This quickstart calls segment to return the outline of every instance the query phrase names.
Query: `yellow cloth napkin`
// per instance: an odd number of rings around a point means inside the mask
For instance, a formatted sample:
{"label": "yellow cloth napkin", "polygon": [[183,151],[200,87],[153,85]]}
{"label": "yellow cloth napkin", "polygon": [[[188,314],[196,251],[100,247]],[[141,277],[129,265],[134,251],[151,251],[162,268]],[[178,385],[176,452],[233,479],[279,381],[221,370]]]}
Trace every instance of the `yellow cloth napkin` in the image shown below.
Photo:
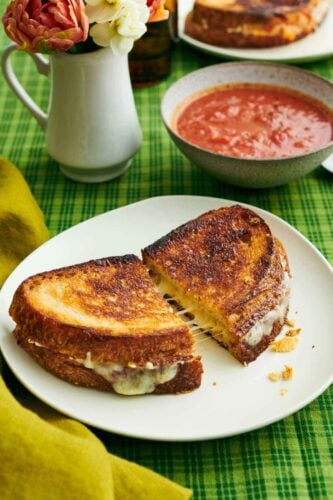
{"label": "yellow cloth napkin", "polygon": [[[18,498],[26,500],[105,500],[185,500],[191,498],[191,491],[178,485],[143,467],[109,454],[99,439],[82,424],[64,417],[28,394],[24,398],[24,406],[14,398],[1,377],[1,353],[0,356],[0,500],[12,500]],[[15,166],[3,158],[0,158],[0,285],[16,265],[29,253],[48,238],[48,232],[44,222],[44,217],[23,177]]]}
{"label": "yellow cloth napkin", "polygon": [[11,271],[19,264],[19,262],[41,244],[48,239],[49,234],[44,222],[44,217],[25,180],[20,172],[14,165],[4,158],[0,157],[0,269],[0,287]]}
{"label": "yellow cloth napkin", "polygon": [[29,500],[90,500],[188,500],[191,496],[191,491],[139,465],[109,454],[99,439],[83,425],[67,418],[38,401],[32,396],[24,400],[24,404],[34,408],[34,412],[23,406],[13,397],[0,376],[0,485],[1,491],[0,496],[2,500],[12,500],[18,498]]}

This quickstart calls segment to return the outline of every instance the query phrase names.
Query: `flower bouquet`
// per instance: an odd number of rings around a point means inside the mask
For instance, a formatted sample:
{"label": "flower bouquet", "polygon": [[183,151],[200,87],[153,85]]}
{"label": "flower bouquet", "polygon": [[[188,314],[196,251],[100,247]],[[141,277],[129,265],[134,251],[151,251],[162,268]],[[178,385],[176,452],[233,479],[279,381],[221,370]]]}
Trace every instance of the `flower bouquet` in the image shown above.
{"label": "flower bouquet", "polygon": [[102,47],[111,47],[115,54],[120,54],[128,53],[132,48],[135,40],[139,39],[146,31],[146,23],[166,19],[169,13],[164,7],[165,0],[21,0],[13,0],[9,5],[3,17],[3,22],[6,33],[17,44],[19,49],[32,52],[49,53],[67,52],[72,53],[83,53],[92,51]]}

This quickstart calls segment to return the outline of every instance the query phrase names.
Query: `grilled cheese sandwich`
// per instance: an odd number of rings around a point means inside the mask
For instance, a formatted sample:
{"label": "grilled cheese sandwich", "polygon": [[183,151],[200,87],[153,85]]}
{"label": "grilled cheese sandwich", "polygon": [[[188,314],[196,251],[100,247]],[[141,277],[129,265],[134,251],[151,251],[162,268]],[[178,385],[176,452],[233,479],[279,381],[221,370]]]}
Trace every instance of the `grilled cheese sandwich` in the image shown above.
{"label": "grilled cheese sandwich", "polygon": [[10,310],[11,315],[16,323],[15,335],[20,345],[25,349],[45,368],[56,375],[75,384],[106,390],[110,390],[127,395],[143,394],[155,392],[161,393],[185,392],[200,386],[202,368],[200,361],[193,353],[193,339],[188,327],[173,311],[170,305],[165,302],[150,278],[148,272],[139,259],[132,255],[97,260],[36,275],[25,280],[16,291]]}
{"label": "grilled cheese sandwich", "polygon": [[316,30],[327,14],[330,4],[330,0],[196,0],[193,9],[186,18],[185,31],[188,35],[205,43],[223,47],[235,47],[239,48],[246,47],[270,47],[288,44],[306,36]]}
{"label": "grilled cheese sandwich", "polygon": [[152,276],[162,293],[173,298],[202,330],[211,335],[224,346],[240,361],[245,364],[255,359],[279,332],[284,322],[289,307],[289,270],[286,254],[280,242],[273,237],[269,228],[262,218],[250,210],[239,206],[234,206],[209,212],[181,226],[143,250],[143,260],[150,270]]}

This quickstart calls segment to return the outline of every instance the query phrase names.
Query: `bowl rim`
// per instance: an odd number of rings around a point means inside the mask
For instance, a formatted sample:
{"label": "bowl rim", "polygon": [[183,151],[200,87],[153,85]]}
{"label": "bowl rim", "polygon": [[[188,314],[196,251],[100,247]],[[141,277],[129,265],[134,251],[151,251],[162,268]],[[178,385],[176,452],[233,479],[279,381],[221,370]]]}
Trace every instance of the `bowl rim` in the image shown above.
{"label": "bowl rim", "polygon": [[[287,64],[256,61],[236,61],[232,62],[226,62],[209,65],[186,74],[172,83],[163,95],[160,105],[160,112],[165,126],[170,134],[175,136],[181,141],[198,151],[202,151],[218,158],[223,158],[240,161],[267,163],[268,162],[284,162],[295,159],[305,158],[325,150],[333,146],[333,135],[330,142],[316,149],[297,155],[284,157],[262,158],[251,157],[245,158],[218,153],[201,147],[194,144],[185,139],[169,125],[165,116],[164,111],[165,101],[169,94],[173,91],[175,86],[181,81],[192,78],[199,73],[204,73],[213,68],[231,66],[252,66],[269,67],[277,69],[281,67],[293,73],[305,74],[309,77],[331,88],[333,93],[333,83],[329,79],[305,69],[288,65]],[[284,86],[277,85],[277,86],[292,90],[288,85]],[[300,89],[299,94],[308,95]],[[325,107],[329,107],[322,101],[318,99]],[[190,93],[187,97],[191,97]],[[209,89],[208,85],[206,88]],[[245,81],[244,83],[249,83]],[[332,111],[333,114],[333,106]]]}

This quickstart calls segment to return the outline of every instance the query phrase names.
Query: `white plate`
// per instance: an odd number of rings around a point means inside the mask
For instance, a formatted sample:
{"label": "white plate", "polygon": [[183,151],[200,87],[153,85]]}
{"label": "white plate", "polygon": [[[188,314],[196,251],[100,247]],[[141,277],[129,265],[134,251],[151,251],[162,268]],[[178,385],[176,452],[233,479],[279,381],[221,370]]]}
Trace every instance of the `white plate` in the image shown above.
{"label": "white plate", "polygon": [[[78,225],[53,238],[25,259],[9,278],[1,290],[0,299],[5,307],[0,307],[0,344],[3,354],[14,373],[29,390],[46,403],[66,414],[99,428],[128,436],[167,441],[211,439],[241,433],[272,423],[302,408],[325,390],[333,379],[333,318],[332,314],[333,274],[329,265],[317,250],[297,231],[277,217],[259,209],[254,209],[267,220],[276,236],[281,239],[287,250],[293,275],[290,318],[297,318],[297,326],[302,328],[299,345],[295,351],[281,355],[268,350],[248,367],[244,367],[210,338],[203,336],[204,342],[198,344],[197,350],[202,356],[205,371],[201,388],[189,394],[179,395],[126,397],[73,386],[56,378],[42,369],[17,345],[11,333],[13,325],[7,313],[14,290],[25,277],[38,272],[91,259],[134,252],[139,255],[142,248],[178,225],[208,210],[235,203],[230,201],[213,198],[189,196],[167,196],[150,199],[103,214]],[[282,370],[286,363],[295,368],[295,379],[285,383],[272,383],[266,378],[269,372]],[[288,392],[284,397],[279,394],[280,387],[288,387]]]}
{"label": "white plate", "polygon": [[186,16],[192,9],[195,0],[179,0],[179,20],[178,25],[179,33],[179,37],[194,47],[198,49],[216,56],[231,59],[284,62],[287,63],[306,62],[328,58],[333,54],[332,30],[333,22],[333,7],[331,7],[326,17],[317,30],[303,39],[280,47],[257,49],[236,49],[219,47],[201,42],[189,36],[184,33],[184,26]]}
{"label": "white plate", "polygon": [[333,155],[330,155],[328,159],[323,162],[322,165],[326,170],[332,173],[333,173]]}

